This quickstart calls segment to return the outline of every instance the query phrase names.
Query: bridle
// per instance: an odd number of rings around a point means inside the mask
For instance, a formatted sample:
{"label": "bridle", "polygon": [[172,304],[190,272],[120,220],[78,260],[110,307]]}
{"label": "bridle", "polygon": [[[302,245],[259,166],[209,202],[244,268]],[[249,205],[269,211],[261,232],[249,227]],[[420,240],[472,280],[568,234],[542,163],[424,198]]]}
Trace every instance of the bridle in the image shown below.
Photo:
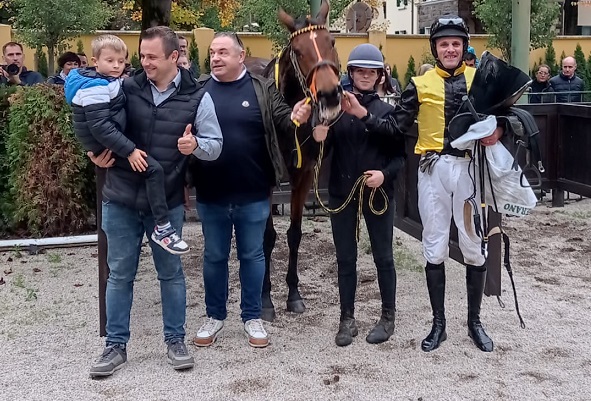
{"label": "bridle", "polygon": [[[316,75],[318,70],[324,66],[329,66],[338,78],[340,74],[339,67],[332,61],[323,59],[320,53],[316,39],[316,35],[315,31],[320,30],[327,30],[326,25],[309,25],[296,31],[295,31],[290,35],[288,47],[291,62],[293,67],[301,89],[306,97],[310,98],[313,104],[318,103],[318,92],[316,82]],[[316,64],[312,68],[307,75],[304,75],[299,64],[291,42],[295,37],[309,32],[309,37],[313,44],[318,60]],[[337,89],[338,93],[342,93],[342,87],[339,82]]]}

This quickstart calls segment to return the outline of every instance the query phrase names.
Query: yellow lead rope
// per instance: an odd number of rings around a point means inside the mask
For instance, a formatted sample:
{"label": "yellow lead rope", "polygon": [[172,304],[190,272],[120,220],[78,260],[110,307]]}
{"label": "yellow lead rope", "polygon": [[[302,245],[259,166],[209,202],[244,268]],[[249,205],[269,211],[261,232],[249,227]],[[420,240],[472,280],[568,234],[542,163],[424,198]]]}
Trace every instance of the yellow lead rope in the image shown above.
{"label": "yellow lead rope", "polygon": [[[318,184],[321,165],[323,159],[324,145],[324,140],[320,144],[320,150],[314,173],[314,190],[317,201],[326,212],[331,214],[338,213],[345,209],[353,199],[357,192],[359,196],[356,227],[356,242],[359,242],[361,227],[361,217],[363,213],[363,206],[364,192],[368,175],[361,175],[354,184],[347,198],[343,204],[335,209],[331,209],[324,204],[319,194]],[[379,188],[372,188],[370,193],[368,202],[371,212],[378,216],[383,214],[387,211],[388,205],[388,198],[383,188],[380,186]],[[373,204],[374,202],[375,194],[377,189],[379,189],[384,201],[384,207],[380,210],[376,210]]]}

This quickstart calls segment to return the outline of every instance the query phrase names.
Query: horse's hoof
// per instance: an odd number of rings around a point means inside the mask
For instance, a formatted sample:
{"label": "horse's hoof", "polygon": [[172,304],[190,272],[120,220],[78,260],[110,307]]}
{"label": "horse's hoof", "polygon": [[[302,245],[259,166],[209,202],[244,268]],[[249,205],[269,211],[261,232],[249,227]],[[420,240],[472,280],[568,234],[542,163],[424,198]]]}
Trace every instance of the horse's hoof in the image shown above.
{"label": "horse's hoof", "polygon": [[303,300],[299,299],[301,300],[287,301],[287,311],[295,313],[304,313],[306,309]]}
{"label": "horse's hoof", "polygon": [[272,322],[274,321],[276,316],[275,310],[272,306],[271,308],[262,308],[261,317],[261,319],[268,322]]}

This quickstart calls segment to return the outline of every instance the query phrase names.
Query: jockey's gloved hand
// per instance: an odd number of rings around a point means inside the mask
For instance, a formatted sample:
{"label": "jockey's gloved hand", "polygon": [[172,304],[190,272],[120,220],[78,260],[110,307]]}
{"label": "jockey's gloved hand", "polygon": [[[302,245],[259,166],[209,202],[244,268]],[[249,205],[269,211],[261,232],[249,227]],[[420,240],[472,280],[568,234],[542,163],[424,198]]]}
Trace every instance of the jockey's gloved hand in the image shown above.
{"label": "jockey's gloved hand", "polygon": [[422,173],[424,173],[431,174],[432,168],[439,158],[439,154],[435,152],[428,152],[422,156],[419,162],[419,168]]}

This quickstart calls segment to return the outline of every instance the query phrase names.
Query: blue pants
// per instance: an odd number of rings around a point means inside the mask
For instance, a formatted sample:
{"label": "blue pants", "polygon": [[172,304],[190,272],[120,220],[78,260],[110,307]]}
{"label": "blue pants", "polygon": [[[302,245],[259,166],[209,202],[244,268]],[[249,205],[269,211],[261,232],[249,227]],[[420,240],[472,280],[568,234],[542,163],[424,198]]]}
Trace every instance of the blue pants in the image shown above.
{"label": "blue pants", "polygon": [[240,262],[239,274],[241,286],[241,317],[243,322],[261,317],[261,297],[263,281],[265,270],[265,260],[263,250],[263,241],[266,222],[270,212],[270,202],[268,198],[264,200],[241,205],[206,203],[197,202],[198,213],[202,220],[202,227],[205,244],[203,273],[204,281],[206,310],[207,316],[219,320],[224,320],[227,316],[228,280],[228,263],[233,227],[235,232],[236,239],[237,255]]}
{"label": "blue pants", "polygon": [[[106,287],[107,345],[115,343],[126,344],[130,336],[130,314],[133,298],[133,287],[138,265],[142,240],[145,232],[150,237],[154,229],[155,222],[152,216],[113,202],[108,201],[102,203],[102,228],[106,234],[108,247],[107,261],[110,271]],[[185,334],[186,294],[185,278],[180,257],[169,253],[150,240],[154,263],[160,283],[165,342],[178,338],[184,339]],[[183,206],[181,205],[169,211],[170,220],[177,233],[181,236],[183,221]]]}

